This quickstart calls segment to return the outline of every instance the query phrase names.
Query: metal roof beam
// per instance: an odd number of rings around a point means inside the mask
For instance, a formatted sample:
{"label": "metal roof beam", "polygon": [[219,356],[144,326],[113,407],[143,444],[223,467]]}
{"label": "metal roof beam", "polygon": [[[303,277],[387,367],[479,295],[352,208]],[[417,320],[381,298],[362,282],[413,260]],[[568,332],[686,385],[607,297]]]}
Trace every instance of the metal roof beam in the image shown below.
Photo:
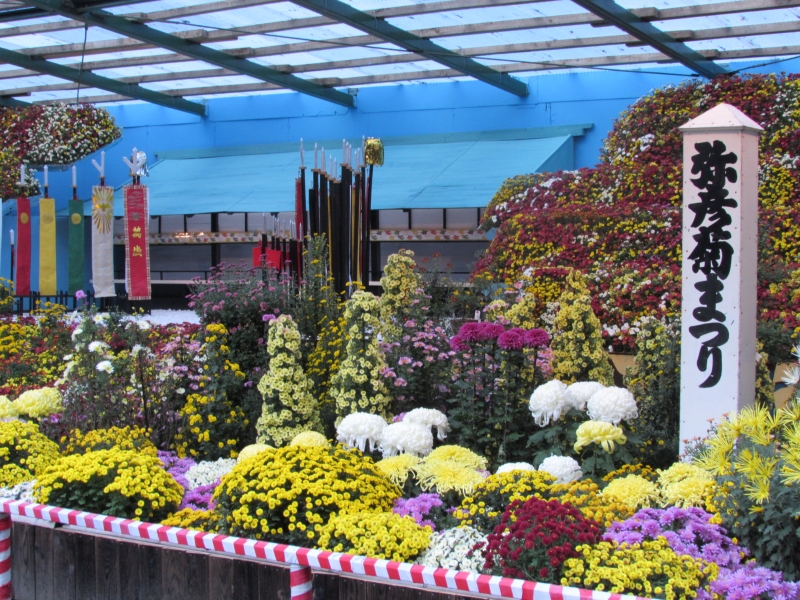
{"label": "metal roof beam", "polygon": [[[575,68],[583,68],[621,66],[649,63],[668,62],[672,59],[661,53],[637,53],[637,54],[605,56],[558,61],[550,61],[545,64],[515,63],[498,66],[497,69],[506,72],[529,72]],[[461,72],[451,69],[385,74],[341,79],[341,85],[350,87],[389,83],[417,79],[432,79],[462,76]],[[800,46],[782,46],[765,48],[753,48],[726,51],[706,50],[700,51],[705,57],[720,60],[728,60],[800,54]],[[238,84],[214,87],[190,88],[165,92],[166,93],[180,93],[188,96],[241,93],[248,93],[274,90],[275,86],[256,84]],[[91,101],[99,103],[120,101],[127,99],[117,95],[91,96]],[[35,104],[50,104],[58,102],[74,103],[73,99],[65,99],[40,101]]]}
{"label": "metal roof beam", "polygon": [[[0,22],[8,22],[45,17],[51,15],[48,11],[38,8],[24,7],[5,10],[0,11]],[[150,1],[148,0],[98,0],[100,1],[78,2],[74,4],[75,8],[79,11],[140,3]]]}
{"label": "metal roof beam", "polygon": [[78,13],[64,4],[61,0],[24,0],[29,4],[96,26],[173,51],[177,53],[245,75],[348,107],[354,107],[354,99],[349,94],[322,86],[286,73],[233,56],[192,41],[151,28],[143,24],[102,12]]}
{"label": "metal roof beam", "polygon": [[[404,17],[431,13],[499,6],[538,3],[548,0],[447,0],[438,2],[428,2],[375,10],[368,13],[380,18]],[[139,17],[140,22],[161,22],[189,16],[201,15],[274,3],[281,0],[224,0],[216,2],[212,2],[156,12],[117,15],[128,18]],[[76,20],[64,20],[54,22],[5,28],[0,29],[0,37],[8,37],[73,29],[84,27],[84,23]],[[326,17],[318,17],[301,18],[252,26],[245,26],[237,29],[258,33],[310,27],[332,24],[336,22]]]}
{"label": "metal roof beam", "polygon": [[50,75],[85,85],[112,92],[130,98],[143,100],[178,110],[204,116],[207,108],[201,104],[174,97],[147,89],[134,84],[125,83],[100,76],[90,72],[82,72],[76,69],[49,62],[43,59],[0,48],[0,61],[18,66],[44,74]]}
{"label": "metal roof beam", "polygon": [[6,96],[0,96],[0,106],[8,108],[26,108],[32,105],[30,103],[20,101],[12,97]]}
{"label": "metal roof beam", "polygon": [[465,75],[472,77],[519,96],[526,96],[528,92],[527,85],[523,82],[496,71],[471,59],[463,57],[452,51],[390,24],[383,19],[372,16],[338,0],[291,0],[296,4],[335,20],[344,23],[387,42],[393,43],[407,50],[456,70]]}
{"label": "metal roof beam", "polygon": [[619,5],[613,0],[571,0],[576,4],[666,55],[681,63],[700,75],[710,78],[726,73],[726,70],[705,57],[682,42],[677,41],[663,31],[648,23],[632,12]]}
{"label": "metal roof beam", "polygon": [[[575,38],[468,48],[457,50],[459,54],[472,57],[516,53],[629,44],[637,39],[624,33],[611,36],[599,36],[591,38]],[[800,21],[791,21],[768,24],[762,24],[689,31],[677,31],[669,33],[676,37],[682,37],[700,40],[794,32],[800,31]],[[296,65],[280,65],[273,68],[289,73],[324,72],[333,70],[391,64],[399,64],[422,60],[421,56],[411,53],[393,54],[393,55],[341,60],[322,63],[311,63]],[[147,83],[196,79],[206,79],[236,75],[233,71],[217,68],[170,72],[122,77],[118,81],[129,83]],[[69,83],[59,83],[8,89],[0,92],[12,96],[23,94],[76,89],[77,85]],[[318,79],[312,79],[318,83],[322,82]]]}
{"label": "metal roof beam", "polygon": [[[602,19],[592,14],[579,13],[570,15],[561,15],[453,26],[412,31],[417,37],[441,37],[585,24],[603,24]],[[732,4],[741,5],[741,10],[750,11],[800,6],[800,0],[740,0],[731,2],[664,9],[659,10],[658,18],[663,21],[691,16],[708,16],[730,12]],[[322,42],[306,42],[285,44],[252,49],[252,56],[257,57],[337,48],[343,45],[355,45],[379,42],[377,38],[370,36],[355,36]],[[95,70],[186,61],[192,58],[171,54],[125,58],[86,62],[83,68]],[[320,21],[331,22],[325,17],[311,17],[242,27],[242,31],[255,34],[295,29],[320,25]],[[48,58],[81,55],[82,45],[63,45],[26,49],[26,53]],[[108,40],[89,43],[90,51],[112,51],[142,49],[150,46],[130,40]],[[230,39],[231,33],[223,31],[209,31],[205,42]],[[0,79],[27,76],[27,72],[0,72]],[[374,11],[375,14],[394,14],[402,9],[410,10],[408,6]],[[201,5],[206,7],[228,5],[231,0]],[[650,14],[651,9],[638,9],[631,11],[638,15]],[[485,3],[492,0],[454,0],[458,2]],[[431,4],[449,5],[453,2],[440,2]],[[154,18],[168,10],[149,15]],[[236,50],[226,50],[225,53],[234,54]],[[255,0],[236,0],[245,3]],[[5,30],[0,29],[0,38]],[[68,66],[79,67],[79,63]]]}

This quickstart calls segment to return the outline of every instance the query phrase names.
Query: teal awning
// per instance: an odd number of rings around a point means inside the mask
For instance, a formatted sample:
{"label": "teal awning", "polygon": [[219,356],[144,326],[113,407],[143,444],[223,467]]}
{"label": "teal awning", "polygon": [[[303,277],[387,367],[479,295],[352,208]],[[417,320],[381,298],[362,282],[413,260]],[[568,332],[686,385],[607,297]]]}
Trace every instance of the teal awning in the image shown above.
{"label": "teal awning", "polygon": [[[385,138],[385,164],[374,169],[373,192],[373,209],[485,207],[505,179],[514,175],[573,168],[573,138],[584,133],[591,125]],[[214,213],[218,212],[269,212],[294,211],[294,183],[300,163],[298,144],[275,144],[271,145],[157,153],[158,162],[150,166],[150,175],[141,179],[150,189],[150,215]],[[319,143],[333,152],[334,157],[341,160],[341,141]],[[314,163],[313,143],[306,142],[305,165],[311,168]],[[122,216],[121,189],[116,193],[115,214]],[[311,188],[311,172],[307,168],[307,186]]]}

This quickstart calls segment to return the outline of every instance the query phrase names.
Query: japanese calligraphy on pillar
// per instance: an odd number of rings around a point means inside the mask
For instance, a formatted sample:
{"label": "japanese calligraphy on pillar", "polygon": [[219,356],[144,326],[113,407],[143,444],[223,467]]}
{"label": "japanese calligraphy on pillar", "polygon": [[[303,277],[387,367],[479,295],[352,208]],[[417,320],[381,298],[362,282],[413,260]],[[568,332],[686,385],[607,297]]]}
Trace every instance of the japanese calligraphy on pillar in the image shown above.
{"label": "japanese calligraphy on pillar", "polygon": [[146,186],[140,185],[124,186],[124,224],[126,251],[126,288],[130,300],[149,300],[151,296],[151,289],[149,255],[149,235],[148,226],[149,220],[148,191]]}
{"label": "japanese calligraphy on pillar", "polygon": [[758,205],[758,141],[761,127],[733,106],[721,104],[680,127],[684,137],[684,167],[683,188],[681,390],[681,437],[682,441],[706,435],[710,420],[734,413],[754,401],[756,357],[755,349]]}
{"label": "japanese calligraphy on pillar", "polygon": [[702,372],[709,372],[707,378],[700,384],[701,388],[715,387],[723,375],[723,355],[721,347],[729,341],[729,331],[725,322],[727,317],[718,307],[723,301],[724,282],[730,273],[734,250],[730,243],[732,218],[729,211],[738,207],[737,201],[730,197],[725,184],[738,182],[738,173],[735,166],[739,159],[734,152],[726,152],[726,145],[718,139],[711,142],[700,142],[695,144],[696,153],[691,157],[692,163],[691,174],[700,176],[690,181],[699,191],[699,201],[687,205],[694,215],[689,229],[698,231],[691,236],[696,243],[688,257],[694,273],[701,273],[703,278],[693,286],[700,292],[699,305],[692,310],[692,319],[701,323],[689,327],[690,334],[702,342],[698,354],[696,366]]}

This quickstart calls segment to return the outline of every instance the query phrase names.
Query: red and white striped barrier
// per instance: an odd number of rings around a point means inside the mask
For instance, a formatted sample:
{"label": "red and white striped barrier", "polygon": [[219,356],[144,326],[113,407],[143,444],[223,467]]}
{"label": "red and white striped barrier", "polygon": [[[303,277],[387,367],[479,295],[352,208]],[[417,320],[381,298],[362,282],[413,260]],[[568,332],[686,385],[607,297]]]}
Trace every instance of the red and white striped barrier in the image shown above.
{"label": "red and white striped barrier", "polygon": [[11,600],[12,596],[11,573],[11,530],[12,524],[10,514],[0,514],[0,600]]}
{"label": "red and white striped barrier", "polygon": [[312,570],[361,575],[366,578],[412,584],[449,591],[460,591],[491,598],[505,598],[519,600],[645,600],[638,597],[473,573],[345,554],[190,530],[19,501],[0,500],[0,528],[0,555],[0,582],[6,582],[0,590],[8,590],[8,596],[0,595],[0,600],[10,599],[10,570],[3,571],[4,566],[10,568],[10,531],[8,515],[16,515],[151,541],[156,541],[172,546],[196,548],[224,554],[258,559],[290,567],[291,600],[312,600]]}

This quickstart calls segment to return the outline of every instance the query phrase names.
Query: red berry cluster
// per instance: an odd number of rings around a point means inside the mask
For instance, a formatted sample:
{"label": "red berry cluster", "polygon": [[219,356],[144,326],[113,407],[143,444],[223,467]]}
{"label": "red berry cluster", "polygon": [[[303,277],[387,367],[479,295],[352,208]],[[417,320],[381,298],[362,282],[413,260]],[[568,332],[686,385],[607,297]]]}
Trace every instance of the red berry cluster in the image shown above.
{"label": "red berry cluster", "polygon": [[579,556],[574,547],[583,544],[593,544],[600,541],[602,533],[599,524],[583,516],[580,511],[569,504],[563,504],[555,500],[546,501],[534,497],[524,502],[517,500],[511,503],[504,512],[501,522],[489,536],[482,550],[486,560],[484,569],[499,575],[555,583],[560,582],[562,565],[566,559]]}

